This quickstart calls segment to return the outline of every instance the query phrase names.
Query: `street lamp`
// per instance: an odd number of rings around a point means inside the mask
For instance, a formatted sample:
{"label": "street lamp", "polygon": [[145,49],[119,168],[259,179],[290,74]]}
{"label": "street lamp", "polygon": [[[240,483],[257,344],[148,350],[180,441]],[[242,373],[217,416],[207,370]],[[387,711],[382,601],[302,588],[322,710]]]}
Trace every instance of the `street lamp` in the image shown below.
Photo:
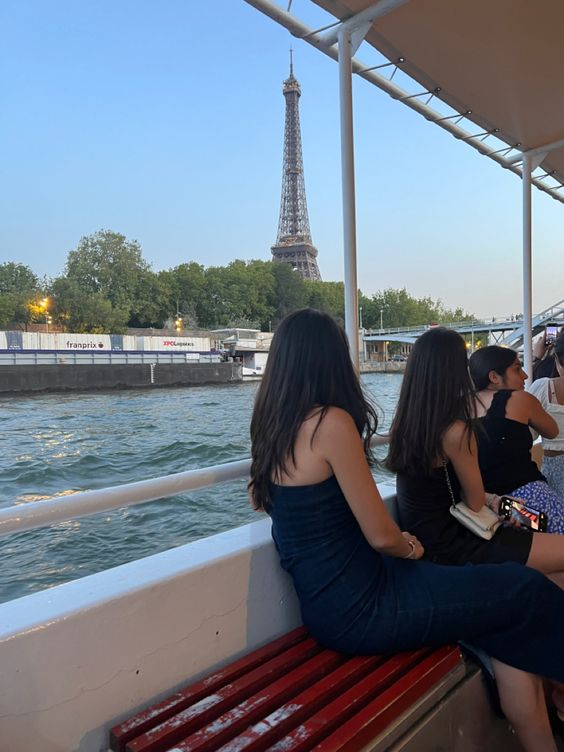
{"label": "street lamp", "polygon": [[380,310],[380,333],[382,333],[383,329],[383,313],[384,309],[382,307]]}
{"label": "street lamp", "polygon": [[363,329],[362,310],[362,306],[359,306],[359,328],[362,329]]}
{"label": "street lamp", "polygon": [[44,296],[40,302],[40,306],[43,310],[45,316],[46,332],[48,333],[49,329],[49,325],[52,321],[52,317],[48,314],[49,298]]}
{"label": "street lamp", "polygon": [[175,327],[177,332],[180,332],[182,328],[182,324],[183,322],[182,317],[177,314],[177,317],[175,321]]}

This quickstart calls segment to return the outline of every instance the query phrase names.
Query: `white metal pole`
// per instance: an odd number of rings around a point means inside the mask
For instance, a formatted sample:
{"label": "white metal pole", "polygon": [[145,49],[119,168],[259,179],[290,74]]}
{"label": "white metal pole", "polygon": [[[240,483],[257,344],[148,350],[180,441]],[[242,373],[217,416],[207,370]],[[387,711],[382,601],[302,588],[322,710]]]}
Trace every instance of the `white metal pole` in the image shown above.
{"label": "white metal pole", "polygon": [[523,346],[524,368],[528,375],[528,387],[532,382],[532,225],[531,190],[532,157],[524,153],[522,167],[523,213]]}
{"label": "white metal pole", "polygon": [[345,328],[348,337],[352,360],[355,367],[359,371],[358,314],[358,293],[356,259],[356,231],[354,165],[353,119],[352,106],[352,45],[350,32],[342,31],[338,33],[341,144],[342,188],[344,257]]}

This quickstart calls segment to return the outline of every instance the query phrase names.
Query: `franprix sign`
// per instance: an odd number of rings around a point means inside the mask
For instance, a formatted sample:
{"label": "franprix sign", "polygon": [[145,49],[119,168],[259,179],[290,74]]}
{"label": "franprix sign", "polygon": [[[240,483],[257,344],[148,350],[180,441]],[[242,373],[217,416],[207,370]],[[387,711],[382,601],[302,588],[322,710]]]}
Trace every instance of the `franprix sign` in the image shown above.
{"label": "franprix sign", "polygon": [[210,337],[177,338],[153,336],[59,333],[44,333],[13,331],[8,332],[0,331],[0,351],[78,351],[85,352],[122,351],[183,352],[210,353]]}

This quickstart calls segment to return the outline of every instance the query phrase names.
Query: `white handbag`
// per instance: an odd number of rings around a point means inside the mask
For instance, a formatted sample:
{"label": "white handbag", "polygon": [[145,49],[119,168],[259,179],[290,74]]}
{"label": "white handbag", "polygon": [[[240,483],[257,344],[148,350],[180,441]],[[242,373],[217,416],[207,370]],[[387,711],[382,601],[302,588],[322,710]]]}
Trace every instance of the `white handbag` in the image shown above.
{"label": "white handbag", "polygon": [[456,502],[452,488],[446,460],[443,460],[444,471],[452,502],[450,509],[451,515],[461,524],[468,529],[474,534],[486,540],[490,540],[498,529],[502,522],[496,513],[488,507],[484,505],[479,512],[475,512],[462,501]]}

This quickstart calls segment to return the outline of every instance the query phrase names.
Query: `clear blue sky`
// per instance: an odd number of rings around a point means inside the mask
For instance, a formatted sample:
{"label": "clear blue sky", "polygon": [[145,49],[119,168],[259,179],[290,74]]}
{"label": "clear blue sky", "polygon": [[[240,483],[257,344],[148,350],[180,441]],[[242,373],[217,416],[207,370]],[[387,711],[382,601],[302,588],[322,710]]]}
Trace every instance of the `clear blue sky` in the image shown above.
{"label": "clear blue sky", "polygon": [[[104,227],[140,241],[145,257],[156,271],[193,259],[205,265],[224,265],[234,258],[268,258],[276,235],[280,195],[284,104],[281,88],[288,71],[288,48],[294,46],[295,74],[302,85],[301,114],[306,186],[312,234],[324,280],[343,279],[337,72],[336,64],[240,0],[201,2],[178,0],[4,0],[0,6],[3,123],[0,144],[0,201],[4,212],[0,226],[0,260],[26,263],[39,275],[55,276],[63,272],[67,253],[85,236]],[[484,316],[521,312],[521,181],[361,80],[354,81],[357,172],[359,285],[367,295],[387,287],[406,287],[414,296],[427,295]],[[538,310],[564,297],[561,270],[564,206],[534,190],[535,242],[534,310]],[[294,0],[293,11],[314,25],[320,18],[310,17],[301,0]]]}

